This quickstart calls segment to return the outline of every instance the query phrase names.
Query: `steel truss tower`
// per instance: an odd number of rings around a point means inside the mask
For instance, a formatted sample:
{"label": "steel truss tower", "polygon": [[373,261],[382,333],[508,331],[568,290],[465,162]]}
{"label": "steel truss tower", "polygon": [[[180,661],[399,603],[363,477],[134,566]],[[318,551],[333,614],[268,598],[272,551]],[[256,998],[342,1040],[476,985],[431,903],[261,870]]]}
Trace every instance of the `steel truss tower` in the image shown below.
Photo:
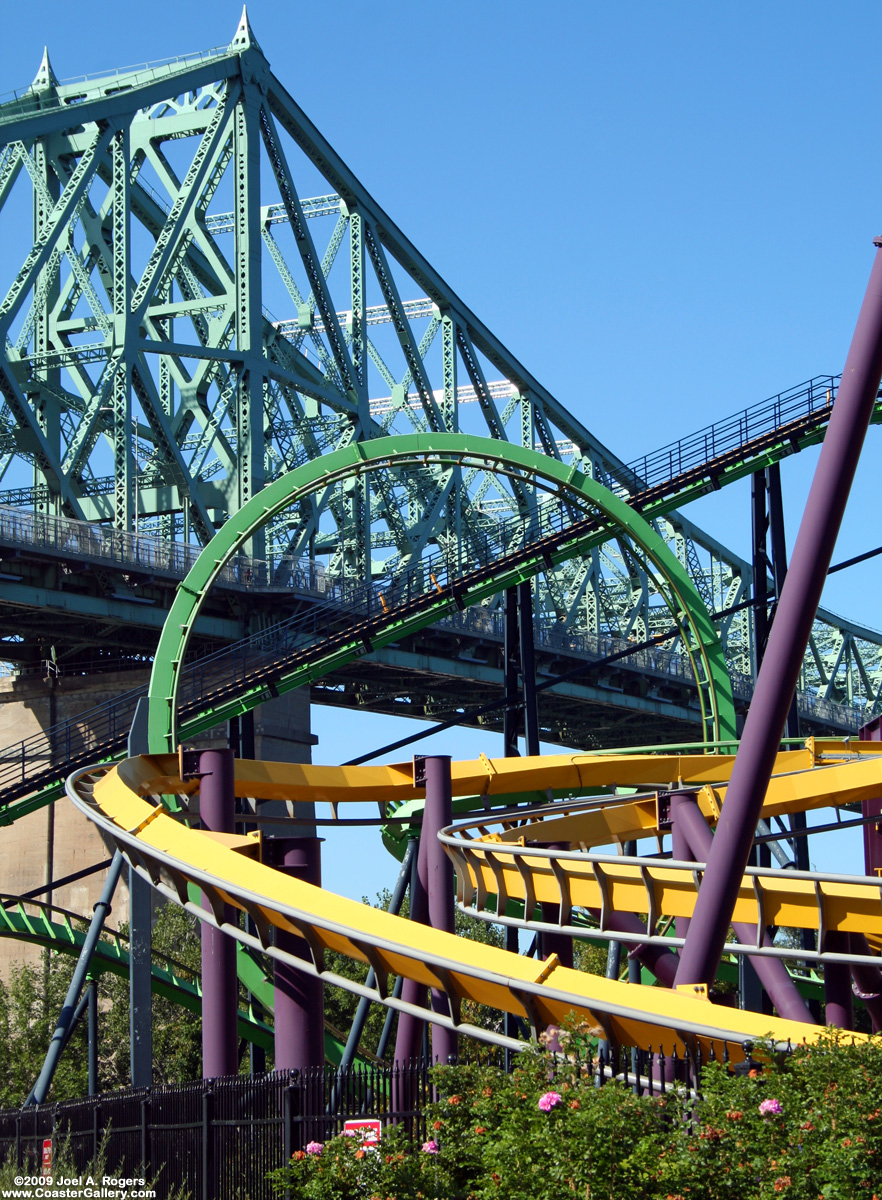
{"label": "steel truss tower", "polygon": [[[167,545],[201,544],[272,479],[327,451],[394,433],[470,432],[542,451],[632,498],[648,479],[613,455],[509,352],[422,256],[350,171],[275,77],[244,12],[231,44],[213,52],[60,84],[46,54],[33,84],[0,107],[0,231],[19,259],[0,265],[0,502],[51,520],[76,520]],[[248,569],[256,585],[282,585],[303,559],[321,563],[327,580],[364,579],[416,562],[429,547],[466,562],[514,516],[528,527],[559,501],[517,477],[426,466],[382,486],[334,485],[273,525],[252,546]],[[644,641],[669,623],[651,574],[623,536],[541,576],[532,589],[537,628],[545,637]],[[855,701],[874,711],[882,682],[882,637],[826,615],[818,624],[803,684],[829,701]],[[736,606],[751,595],[752,568],[665,504],[647,510],[713,611]],[[59,661],[87,660],[113,638],[125,655],[122,610],[85,605],[68,563],[48,587],[66,590],[71,636],[54,633]],[[44,655],[45,630],[27,614],[26,577],[14,614],[2,609],[0,656],[16,663]],[[721,633],[732,672],[748,680],[755,664],[750,612],[743,608],[721,621]],[[96,575],[95,589],[122,604],[148,603],[136,580],[122,569]],[[487,603],[486,617],[503,629],[502,599]]]}

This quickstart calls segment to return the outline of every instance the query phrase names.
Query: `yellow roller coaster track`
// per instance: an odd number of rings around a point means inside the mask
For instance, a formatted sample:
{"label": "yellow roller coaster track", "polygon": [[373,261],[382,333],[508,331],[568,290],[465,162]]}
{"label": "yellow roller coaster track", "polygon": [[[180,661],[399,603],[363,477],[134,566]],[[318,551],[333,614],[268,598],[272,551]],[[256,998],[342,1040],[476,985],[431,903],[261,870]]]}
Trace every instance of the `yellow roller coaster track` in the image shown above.
{"label": "yellow roller coaster track", "polygon": [[[447,994],[451,1016],[432,1014],[432,1019],[486,1040],[506,1040],[459,1020],[463,999],[524,1016],[536,1032],[575,1011],[598,1024],[615,1043],[689,1053],[697,1046],[737,1056],[743,1042],[769,1036],[779,1042],[813,1041],[819,1027],[716,1006],[698,993],[631,986],[563,967],[555,958],[541,962],[418,925],[285,876],[260,862],[261,834],[212,835],[188,826],[195,784],[182,782],[175,756],[157,754],[76,773],[68,782],[68,794],[157,888],[204,919],[275,958],[286,956],[273,945],[272,928],[286,929],[306,939],[312,961],[290,958],[292,964],[392,1007],[427,1015],[388,994],[388,977],[399,974]],[[700,806],[712,822],[718,813],[734,758],[726,755],[576,755],[453,763],[454,796],[534,796],[547,800],[544,817],[486,815],[487,822],[501,820],[502,832],[461,839],[449,830],[444,839],[459,868],[460,899],[469,892],[497,893],[501,877],[511,898],[646,913],[651,893],[657,913],[690,915],[701,870],[652,860],[610,860],[599,871],[587,848],[658,833],[656,791],[697,787]],[[835,929],[882,933],[881,882],[860,877],[826,877],[767,871],[745,878],[736,916],[743,921],[785,921],[826,932]],[[814,741],[804,749],[780,754],[767,797],[766,816],[859,801],[882,791],[880,744]],[[252,799],[297,802],[378,803],[419,798],[409,765],[350,767],[304,766],[239,760],[236,764],[236,794]],[[323,951],[336,951],[374,966],[378,987],[368,989],[324,970]],[[252,916],[256,936],[223,922],[227,902]],[[550,840],[579,844],[577,853],[532,851],[521,842]],[[576,797],[605,788],[579,811],[551,799],[557,792]],[[171,814],[161,798],[176,795],[183,811]],[[617,796],[615,788],[640,788],[650,795]],[[192,901],[189,884],[197,884],[207,901]]]}

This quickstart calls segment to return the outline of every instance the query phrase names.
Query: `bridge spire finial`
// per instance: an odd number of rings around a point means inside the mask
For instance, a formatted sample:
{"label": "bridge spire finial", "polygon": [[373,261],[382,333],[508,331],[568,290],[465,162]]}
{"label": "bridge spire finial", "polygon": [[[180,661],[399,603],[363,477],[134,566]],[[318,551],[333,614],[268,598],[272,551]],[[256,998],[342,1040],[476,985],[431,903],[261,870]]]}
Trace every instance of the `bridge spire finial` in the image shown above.
{"label": "bridge spire finial", "polygon": [[250,24],[247,11],[247,5],[243,5],[242,14],[235,34],[230,46],[230,50],[243,51],[251,48],[261,50]]}
{"label": "bridge spire finial", "polygon": [[48,53],[48,47],[44,47],[44,51],[37,74],[31,86],[33,90],[38,91],[45,90],[49,88],[57,86],[58,81],[51,64]]}

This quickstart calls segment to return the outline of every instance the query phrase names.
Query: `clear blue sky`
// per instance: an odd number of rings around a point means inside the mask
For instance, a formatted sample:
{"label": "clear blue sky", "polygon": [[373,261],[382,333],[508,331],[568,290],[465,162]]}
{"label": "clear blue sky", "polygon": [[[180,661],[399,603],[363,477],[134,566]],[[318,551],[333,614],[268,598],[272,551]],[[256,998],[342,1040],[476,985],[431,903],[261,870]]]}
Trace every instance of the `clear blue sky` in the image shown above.
{"label": "clear blue sky", "polygon": [[[449,0],[442,6],[386,0],[286,4],[252,0],[250,21],[278,77],[389,213],[463,298],[551,391],[621,457],[633,457],[813,375],[841,371],[872,260],[872,237],[882,231],[877,3],[561,3],[550,5]],[[87,6],[45,0],[40,6],[6,5],[0,55],[0,92],[31,82],[46,42],[60,78],[227,44],[239,20],[239,3]],[[873,429],[836,554],[842,558],[879,545],[876,478],[882,430]],[[395,735],[389,724],[316,710],[317,759],[334,762]],[[824,596],[826,606],[875,627],[882,570],[879,560],[833,577]],[[747,485],[737,485],[689,510],[691,517],[746,557],[749,532]],[[391,879],[388,860],[377,853],[329,855],[326,877],[332,885],[357,896]],[[791,546],[815,459],[807,454],[783,467]],[[436,748],[458,756],[497,752],[498,740],[456,732]]]}

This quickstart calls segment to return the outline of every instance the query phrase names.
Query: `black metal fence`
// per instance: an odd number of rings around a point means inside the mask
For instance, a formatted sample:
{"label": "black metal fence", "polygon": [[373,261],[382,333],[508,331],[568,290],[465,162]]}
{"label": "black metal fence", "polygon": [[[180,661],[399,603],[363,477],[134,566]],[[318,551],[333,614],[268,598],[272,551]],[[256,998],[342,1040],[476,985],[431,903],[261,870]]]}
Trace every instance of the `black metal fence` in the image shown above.
{"label": "black metal fence", "polygon": [[[160,1200],[187,1194],[194,1200],[272,1200],[273,1193],[266,1176],[312,1142],[324,1143],[341,1132],[347,1120],[375,1119],[385,1124],[403,1123],[416,1145],[427,1139],[427,1108],[434,1095],[429,1061],[419,1060],[402,1065],[357,1065],[343,1073],[330,1065],[309,1071],[236,1076],[151,1089],[123,1092],[17,1110],[0,1110],[0,1160],[14,1161],[25,1175],[39,1174],[44,1139],[67,1140],[74,1166],[81,1175],[102,1153],[107,1174],[147,1179]],[[639,1095],[659,1097],[673,1089],[694,1098],[699,1094],[703,1067],[718,1058],[712,1043],[706,1055],[698,1042],[686,1056],[610,1045],[602,1041],[548,1061],[548,1079],[551,1086],[559,1069],[582,1078],[587,1086],[601,1087],[614,1080]],[[752,1059],[752,1045],[745,1041],[731,1069],[740,1074],[762,1065]],[[504,1069],[506,1054],[489,1054],[480,1059]],[[728,1044],[720,1045],[721,1063],[729,1065]]]}
{"label": "black metal fence", "polygon": [[267,1180],[268,1173],[284,1165],[293,1153],[313,1141],[323,1142],[339,1133],[348,1119],[375,1118],[385,1122],[405,1122],[415,1139],[425,1139],[425,1108],[432,1095],[428,1063],[421,1061],[401,1066],[359,1065],[343,1073],[330,1066],[307,1072],[276,1072],[263,1075],[236,1076],[165,1087],[116,1093],[17,1110],[0,1111],[0,1159],[15,1161],[25,1175],[40,1174],[43,1140],[67,1141],[73,1163],[82,1174],[103,1150],[107,1174],[153,1180],[158,1200],[162,1200],[183,1190],[197,1200],[217,1200],[238,1197],[249,1200],[270,1200],[273,1194]]}

